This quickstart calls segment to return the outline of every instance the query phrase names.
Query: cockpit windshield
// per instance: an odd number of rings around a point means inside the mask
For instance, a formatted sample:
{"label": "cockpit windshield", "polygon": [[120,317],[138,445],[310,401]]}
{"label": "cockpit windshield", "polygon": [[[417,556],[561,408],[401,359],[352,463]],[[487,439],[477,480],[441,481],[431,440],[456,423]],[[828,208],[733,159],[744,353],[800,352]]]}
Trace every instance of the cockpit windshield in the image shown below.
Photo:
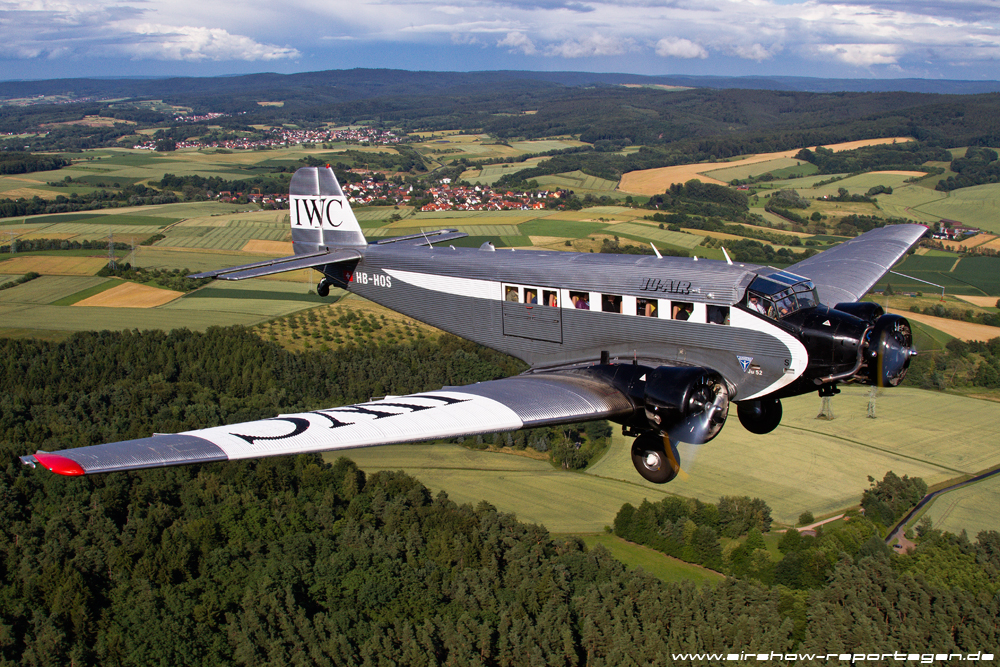
{"label": "cockpit windshield", "polygon": [[794,274],[779,271],[765,276],[758,276],[750,285],[747,291],[745,305],[749,310],[763,314],[774,319],[781,319],[799,310],[820,305],[815,286],[812,282]]}

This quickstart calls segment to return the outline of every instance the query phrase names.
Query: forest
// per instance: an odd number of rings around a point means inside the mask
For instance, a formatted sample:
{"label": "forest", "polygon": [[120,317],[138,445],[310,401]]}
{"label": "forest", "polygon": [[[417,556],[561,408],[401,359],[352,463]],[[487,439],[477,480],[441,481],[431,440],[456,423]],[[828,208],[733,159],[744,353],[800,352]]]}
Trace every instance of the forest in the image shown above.
{"label": "forest", "polygon": [[[614,528],[685,541],[679,556],[704,550],[731,570],[732,577],[714,586],[667,583],[627,570],[600,547],[588,551],[578,538],[552,537],[541,527],[522,524],[485,503],[459,506],[401,473],[366,474],[345,458],[331,464],[309,455],[68,479],[20,466],[16,456],[38,449],[55,449],[224,423],[507,375],[520,369],[516,361],[451,337],[330,352],[289,353],[238,327],[206,331],[79,333],[62,342],[4,339],[0,368],[0,447],[5,453],[0,490],[0,665],[391,665],[585,665],[672,664],[671,653],[695,651],[785,651],[920,650],[974,652],[998,645],[1000,602],[995,590],[1000,570],[1000,535],[981,533],[976,542],[923,527],[919,551],[905,559],[871,546],[876,524],[859,520],[855,531],[783,540],[781,564],[763,567],[758,536],[770,527],[770,510],[758,499],[728,497],[715,505],[677,499],[631,509],[632,521],[616,520]],[[896,512],[897,483],[889,478],[871,486],[869,504]],[[696,547],[710,534],[747,538],[735,549]]]}

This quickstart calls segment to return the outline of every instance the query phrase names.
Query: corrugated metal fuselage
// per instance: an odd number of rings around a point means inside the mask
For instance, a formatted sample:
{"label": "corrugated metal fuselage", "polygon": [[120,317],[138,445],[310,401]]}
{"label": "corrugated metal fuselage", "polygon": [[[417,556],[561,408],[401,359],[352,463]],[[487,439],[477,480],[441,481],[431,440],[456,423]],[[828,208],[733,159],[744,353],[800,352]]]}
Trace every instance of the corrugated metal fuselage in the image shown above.
{"label": "corrugated metal fuselage", "polygon": [[[705,366],[721,372],[731,384],[735,401],[767,395],[797,378],[808,364],[806,352],[796,338],[770,320],[737,306],[760,267],[686,258],[571,253],[550,251],[500,250],[373,244],[364,249],[364,256],[352,270],[348,290],[408,316],[483,345],[512,355],[539,369],[598,363],[605,352],[611,361],[638,362],[647,365]],[[343,278],[343,265],[328,267],[335,282]],[[574,296],[588,300],[589,310],[574,306]],[[673,319],[678,309],[688,308],[688,320]]]}

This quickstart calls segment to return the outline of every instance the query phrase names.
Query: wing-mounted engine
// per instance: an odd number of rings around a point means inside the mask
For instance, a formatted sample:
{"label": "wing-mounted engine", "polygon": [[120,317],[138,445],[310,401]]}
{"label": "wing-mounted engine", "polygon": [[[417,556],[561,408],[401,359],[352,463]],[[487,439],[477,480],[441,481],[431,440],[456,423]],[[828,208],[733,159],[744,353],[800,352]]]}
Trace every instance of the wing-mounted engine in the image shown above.
{"label": "wing-mounted engine", "polygon": [[665,483],[674,479],[681,468],[676,448],[676,442],[701,444],[714,438],[724,426],[729,411],[729,388],[721,374],[711,369],[700,367],[664,367],[649,371],[646,375],[643,397],[645,417],[649,428],[640,432],[632,446],[632,459],[636,470],[647,480],[656,483]]}

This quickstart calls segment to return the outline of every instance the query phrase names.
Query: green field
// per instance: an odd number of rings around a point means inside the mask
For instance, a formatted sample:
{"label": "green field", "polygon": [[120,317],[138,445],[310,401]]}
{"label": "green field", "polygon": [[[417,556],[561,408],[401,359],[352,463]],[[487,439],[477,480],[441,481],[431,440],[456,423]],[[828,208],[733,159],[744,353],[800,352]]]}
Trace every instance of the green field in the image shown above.
{"label": "green field", "polygon": [[221,325],[227,320],[235,317],[243,322],[250,321],[254,322],[284,315],[318,305],[329,303],[328,299],[307,293],[313,288],[313,284],[259,279],[249,279],[236,282],[219,281],[210,284],[161,307],[161,309],[180,313],[218,315]]}
{"label": "green field", "polygon": [[894,270],[905,275],[887,274],[873,288],[881,292],[890,283],[895,291],[922,292],[926,294],[940,293],[940,287],[923,283],[903,276],[908,276],[944,286],[946,294],[977,295],[1000,295],[1000,274],[996,270],[997,262],[996,258],[980,257],[963,257],[955,253],[949,255],[937,253],[924,255],[909,255]]}
{"label": "green field", "polygon": [[673,558],[647,547],[631,543],[609,534],[582,535],[582,538],[588,547],[592,549],[599,545],[604,547],[618,560],[631,570],[641,569],[663,581],[671,582],[692,581],[699,585],[707,583],[713,585],[723,580],[724,576],[714,571]]}
{"label": "green field", "polygon": [[635,239],[648,240],[686,249],[692,250],[700,245],[705,238],[701,235],[659,229],[657,226],[637,223],[623,223],[614,226],[613,230],[617,234]]}
{"label": "green field", "polygon": [[1000,184],[988,184],[959,189],[946,194],[947,196],[920,206],[921,212],[941,218],[955,220],[1000,235]]}
{"label": "green field", "polygon": [[540,218],[521,224],[519,228],[522,234],[536,236],[563,237],[573,239],[584,238],[594,234],[604,232],[609,226],[605,223],[573,220]]}
{"label": "green field", "polygon": [[706,176],[728,183],[735,179],[742,180],[755,176],[760,176],[767,173],[781,172],[793,168],[799,168],[793,173],[800,173],[804,175],[808,175],[816,170],[815,166],[792,158],[777,158],[769,161],[723,168],[702,172]]}
{"label": "green field", "polygon": [[105,283],[108,279],[94,276],[42,276],[31,281],[15,287],[0,291],[0,303],[19,304],[36,304],[40,305],[49,304],[76,293]]}
{"label": "green field", "polygon": [[[598,532],[611,523],[623,502],[635,504],[648,497],[652,502],[670,493],[716,503],[722,495],[748,495],[764,499],[772,508],[775,520],[792,526],[806,509],[819,516],[857,504],[870,476],[881,479],[887,471],[920,477],[931,485],[1000,463],[991,438],[1000,413],[999,404],[907,388],[883,391],[877,401],[877,419],[867,419],[868,390],[862,387],[847,387],[833,401],[834,421],[815,420],[821,402],[813,395],[783,401],[785,416],[777,431],[766,436],[755,436],[741,428],[734,413],[718,438],[702,446],[681,445],[683,473],[670,484],[659,486],[643,481],[634,470],[629,453],[631,440],[616,434],[609,452],[584,474],[553,470],[548,464],[499,453],[476,452],[453,445],[407,445],[347,452],[364,470],[405,469],[435,491],[443,489],[457,502],[474,502],[480,497],[526,521],[545,524],[551,532]],[[961,420],[928,421],[927,412],[943,415],[963,415]]]}
{"label": "green field", "polygon": [[541,176],[535,179],[541,188],[553,189],[561,189],[573,191],[577,196],[592,194],[596,196],[607,195],[617,195],[624,199],[624,194],[616,192],[618,182],[591,176],[579,171],[574,171],[560,174]]}
{"label": "green field", "polygon": [[248,241],[257,239],[264,240],[280,241],[285,240],[289,233],[288,228],[263,225],[244,226],[234,225],[223,227],[179,227],[171,232],[167,237],[156,242],[154,246],[182,248],[195,248],[237,251],[241,250]]}
{"label": "green field", "polygon": [[973,540],[979,531],[1000,531],[1000,514],[997,510],[1000,505],[1000,477],[993,477],[972,485],[951,491],[937,497],[924,512],[924,516],[930,517],[934,527],[957,534],[964,529]]}
{"label": "green field", "polygon": [[[880,185],[892,187],[894,192],[906,185],[906,181],[913,177],[900,174],[878,173],[866,173],[850,177],[822,186],[813,187],[808,190],[808,197],[837,196],[840,188],[847,189],[850,194],[866,194],[870,188]],[[876,197],[881,202],[882,198],[888,196],[883,194]]]}

